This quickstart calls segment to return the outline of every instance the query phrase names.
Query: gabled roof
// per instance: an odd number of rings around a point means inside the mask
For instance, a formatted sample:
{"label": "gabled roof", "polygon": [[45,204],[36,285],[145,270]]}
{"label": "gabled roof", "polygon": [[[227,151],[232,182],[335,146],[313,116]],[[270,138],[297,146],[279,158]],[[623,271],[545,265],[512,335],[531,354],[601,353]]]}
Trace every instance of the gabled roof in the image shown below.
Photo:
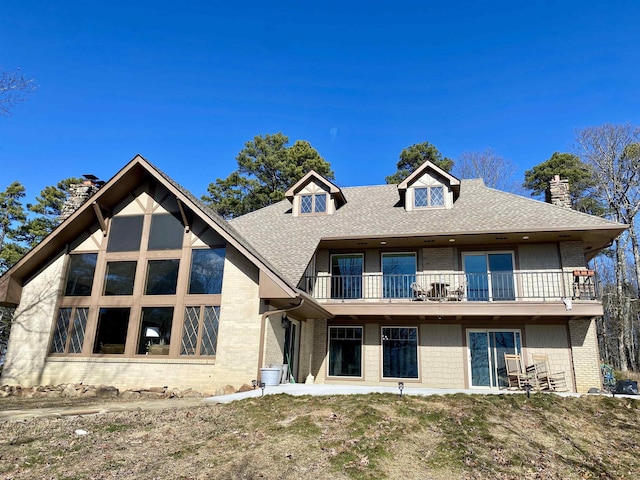
{"label": "gabled roof", "polygon": [[97,222],[96,207],[103,211],[110,211],[124,199],[136,188],[149,179],[153,179],[165,186],[178,200],[189,211],[198,216],[213,228],[231,245],[236,248],[287,294],[292,298],[304,296],[307,303],[317,303],[295,288],[295,284],[290,283],[233,227],[214,211],[202,203],[194,196],[141,156],[137,155],[105,184],[99,191],[62,223],[0,278],[0,304],[11,305],[18,303],[22,283],[31,277],[49,261],[65,250],[67,245],[71,243],[80,235]]}
{"label": "gabled roof", "polygon": [[409,187],[419,178],[425,173],[430,170],[432,170],[440,176],[447,180],[448,184],[453,188],[457,189],[460,185],[460,180],[439,167],[430,161],[426,161],[421,165],[398,185],[398,190],[401,191],[405,190]]}
{"label": "gabled roof", "polygon": [[593,253],[602,248],[624,230],[626,226],[601,218],[486,187],[482,180],[461,180],[460,185],[460,196],[451,209],[424,209],[407,212],[398,200],[397,185],[389,185],[343,188],[350,202],[330,216],[292,216],[288,201],[283,201],[234,219],[231,223],[241,234],[250,239],[253,246],[277,268],[291,284],[296,284],[302,277],[320,242],[342,239],[390,238],[494,234],[514,232],[600,232],[593,242]]}
{"label": "gabled roof", "polygon": [[315,182],[321,185],[324,185],[328,192],[333,195],[337,206],[343,205],[347,201],[341,189],[337,186],[313,170],[311,170],[297,182],[285,192],[285,197],[290,201],[292,201],[293,197],[309,183],[315,180]]}

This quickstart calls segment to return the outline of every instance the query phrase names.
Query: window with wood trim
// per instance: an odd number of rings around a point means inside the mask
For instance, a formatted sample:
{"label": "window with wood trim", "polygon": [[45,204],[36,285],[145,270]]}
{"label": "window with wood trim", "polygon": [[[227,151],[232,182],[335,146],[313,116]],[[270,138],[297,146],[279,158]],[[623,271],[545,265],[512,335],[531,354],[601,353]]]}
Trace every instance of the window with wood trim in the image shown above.
{"label": "window with wood trim", "polygon": [[149,355],[168,355],[170,346],[172,324],[174,307],[142,307],[141,326],[139,333],[138,348],[137,353]]}
{"label": "window with wood trim", "polygon": [[188,294],[220,294],[222,289],[222,282],[224,270],[225,248],[219,247],[218,248],[202,249],[193,249],[191,253],[191,260],[189,284]]}
{"label": "window with wood trim", "polygon": [[[84,249],[94,241],[97,252],[72,252],[69,256],[58,310],[54,319],[49,350],[51,355],[111,355],[153,359],[159,356],[189,356],[210,358],[216,354],[222,285],[226,248],[218,235],[212,235],[220,245],[208,247],[198,240],[210,236],[207,230],[197,232],[198,237],[188,235],[179,215],[167,212],[162,202],[169,194],[148,193],[115,210],[123,212],[108,220],[107,238],[91,237],[82,244]],[[171,330],[181,333],[179,338],[171,339]],[[181,307],[176,309],[175,305],[200,305],[195,307]]]}
{"label": "window with wood trim", "polygon": [[112,219],[109,228],[109,238],[107,248],[107,252],[119,252],[138,251],[140,247],[144,219],[144,215],[135,215],[131,216],[117,216]]}
{"label": "window with wood trim", "polygon": [[181,355],[198,356],[216,356],[219,323],[220,306],[185,306],[181,351]]}
{"label": "window with wood trim", "polygon": [[70,255],[67,270],[65,293],[66,296],[91,296],[97,259],[97,253],[85,253],[83,254],[76,254]]}
{"label": "window with wood trim", "polygon": [[119,295],[132,295],[137,264],[137,261],[117,261],[115,262],[107,262],[104,285],[104,296]]}
{"label": "window with wood trim", "polygon": [[326,213],[327,209],[327,196],[325,192],[320,194],[306,194],[300,196],[300,214],[322,213]]}
{"label": "window with wood trim", "polygon": [[381,331],[382,345],[382,370],[383,378],[417,379],[419,366],[418,357],[418,329],[415,327],[382,327]]}
{"label": "window with wood trim", "polygon": [[67,308],[59,308],[50,353],[54,354],[63,353],[77,354],[81,353],[85,335],[89,308],[85,307],[65,307]]}
{"label": "window with wood trim", "polygon": [[418,187],[414,189],[414,207],[418,208],[441,207],[445,205],[444,188],[443,186],[430,186],[428,187]]}
{"label": "window with wood trim", "polygon": [[162,260],[149,260],[148,264],[145,291],[145,295],[172,295],[176,294],[179,264],[179,259],[164,259]]}
{"label": "window with wood trim", "polygon": [[93,353],[100,354],[124,354],[131,309],[127,307],[119,308],[100,308],[98,318],[97,330],[94,344]]}
{"label": "window with wood trim", "polygon": [[363,327],[333,326],[329,328],[329,376],[352,377],[362,377],[362,356],[363,334]]}

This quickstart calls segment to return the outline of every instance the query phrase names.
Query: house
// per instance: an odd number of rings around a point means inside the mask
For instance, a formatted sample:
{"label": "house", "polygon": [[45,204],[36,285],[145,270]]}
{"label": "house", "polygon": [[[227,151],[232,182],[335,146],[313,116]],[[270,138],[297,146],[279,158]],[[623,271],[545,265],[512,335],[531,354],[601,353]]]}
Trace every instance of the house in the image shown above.
{"label": "house", "polygon": [[312,171],[291,187],[283,201],[227,222],[138,155],[0,279],[0,304],[17,306],[1,383],[28,385],[67,383],[108,384],[120,387],[167,385],[210,392],[229,384],[237,387],[286,364],[290,379],[301,382],[309,375],[318,383],[395,385],[399,380],[408,385],[438,388],[500,388],[506,385],[504,353],[521,353],[525,360],[535,354],[547,354],[553,369],[565,372],[571,390],[581,392],[600,385],[598,348],[594,318],[603,313],[596,278],[586,263],[626,228],[622,225],[575,211],[487,188],[481,180],[459,180],[428,161],[399,185],[341,188]]}

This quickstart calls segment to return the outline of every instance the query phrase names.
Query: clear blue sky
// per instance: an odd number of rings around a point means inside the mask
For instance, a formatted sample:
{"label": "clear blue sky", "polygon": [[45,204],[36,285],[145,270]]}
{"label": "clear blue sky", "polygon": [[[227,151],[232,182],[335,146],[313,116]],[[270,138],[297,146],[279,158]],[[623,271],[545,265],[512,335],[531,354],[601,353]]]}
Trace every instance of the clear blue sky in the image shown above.
{"label": "clear blue sky", "polygon": [[490,149],[519,165],[521,172],[549,158],[553,152],[571,150],[575,129],[608,122],[640,124],[640,1],[539,1],[517,2],[369,1],[279,2],[31,0],[4,2],[0,12],[0,65],[9,71],[19,67],[39,85],[37,91],[8,118],[0,118],[0,190],[16,179],[25,184],[31,199],[45,186],[65,178],[91,172],[106,181],[138,152],[199,197],[216,177],[225,177],[236,168],[235,157],[245,142],[260,134],[282,132],[292,140],[307,139],[333,167],[339,186],[381,184],[394,171],[400,150],[412,144],[429,140],[446,156],[456,159],[462,152]]}

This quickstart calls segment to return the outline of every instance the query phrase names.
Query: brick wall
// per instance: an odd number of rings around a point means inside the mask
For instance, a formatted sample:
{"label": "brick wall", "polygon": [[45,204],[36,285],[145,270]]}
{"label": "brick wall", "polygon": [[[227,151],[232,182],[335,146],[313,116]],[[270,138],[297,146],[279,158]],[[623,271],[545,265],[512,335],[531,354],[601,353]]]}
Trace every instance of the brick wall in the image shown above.
{"label": "brick wall", "polygon": [[266,321],[264,357],[263,362],[263,366],[267,367],[272,366],[278,366],[283,364],[283,356],[286,330],[282,326],[282,322],[283,314],[276,314],[268,317]]}
{"label": "brick wall", "polygon": [[40,385],[44,374],[45,360],[49,345],[56,309],[56,305],[63,272],[64,256],[60,256],[42,270],[39,275],[24,285],[20,304],[15,312],[4,366],[0,383],[27,386]]}
{"label": "brick wall", "polygon": [[215,369],[212,369],[212,384],[217,387],[229,384],[237,386],[255,379],[257,374],[261,323],[258,277],[258,269],[235,249],[228,245],[226,255],[221,300],[221,311],[217,352]]}
{"label": "brick wall", "polygon": [[104,358],[94,357],[72,358],[66,357],[46,358],[56,314],[56,304],[63,274],[64,257],[59,257],[23,288],[22,301],[16,312],[1,382],[26,386],[68,382],[94,384],[110,384],[120,388],[134,387],[167,386],[179,388],[192,388],[206,392],[214,392],[226,385],[239,386],[257,377],[261,316],[259,310],[258,269],[230,245],[227,249],[221,299],[220,318],[216,359],[201,360],[178,358],[150,359],[144,358]]}
{"label": "brick wall", "polygon": [[591,387],[601,388],[600,365],[600,360],[597,339],[595,319],[573,319],[569,321],[569,327],[573,358],[573,365],[577,392],[582,393],[586,393]]}
{"label": "brick wall", "polygon": [[219,365],[215,365],[215,361],[199,361],[176,359],[164,359],[151,362],[145,359],[124,358],[120,359],[78,358],[57,358],[47,359],[39,384],[83,383],[90,385],[110,385],[120,389],[157,387],[162,386],[184,389],[191,388],[197,391],[210,394],[220,393],[223,386],[228,384],[238,387],[243,383],[250,383],[251,378],[255,378],[255,372],[248,381],[246,377],[239,384],[238,377],[221,378]]}
{"label": "brick wall", "polygon": [[581,241],[568,241],[560,243],[560,253],[562,268],[566,271],[572,270],[578,268],[585,268],[586,263],[583,251],[583,245]]}
{"label": "brick wall", "polygon": [[[304,383],[310,372],[310,357],[313,353],[313,344],[314,340],[313,336],[314,330],[314,324],[317,320],[308,320],[300,323],[300,334],[298,374],[295,381],[299,383]],[[316,374],[312,371],[311,373],[315,378]]]}
{"label": "brick wall", "polygon": [[454,255],[454,249],[450,247],[446,247],[442,248],[423,248],[423,261],[422,270],[426,272],[453,272],[455,268]]}
{"label": "brick wall", "polygon": [[313,348],[312,369],[312,373],[315,377],[315,383],[325,383],[327,372],[327,319],[318,319],[313,321],[312,325],[313,329]]}
{"label": "brick wall", "polygon": [[382,375],[380,343],[380,324],[365,324],[364,328],[363,353],[362,353],[364,361],[363,369],[364,379],[367,383],[379,383]]}
{"label": "brick wall", "polygon": [[525,328],[525,334],[526,342],[523,361],[527,365],[533,365],[532,354],[544,354],[548,355],[550,368],[553,373],[560,372],[564,372],[567,383],[567,387],[572,391],[574,387],[574,382],[571,355],[567,333],[567,329],[565,325],[527,325]]}
{"label": "brick wall", "polygon": [[560,268],[560,261],[558,252],[558,248],[556,244],[532,244],[530,245],[522,245],[518,247],[519,271],[526,271],[555,270]]}

